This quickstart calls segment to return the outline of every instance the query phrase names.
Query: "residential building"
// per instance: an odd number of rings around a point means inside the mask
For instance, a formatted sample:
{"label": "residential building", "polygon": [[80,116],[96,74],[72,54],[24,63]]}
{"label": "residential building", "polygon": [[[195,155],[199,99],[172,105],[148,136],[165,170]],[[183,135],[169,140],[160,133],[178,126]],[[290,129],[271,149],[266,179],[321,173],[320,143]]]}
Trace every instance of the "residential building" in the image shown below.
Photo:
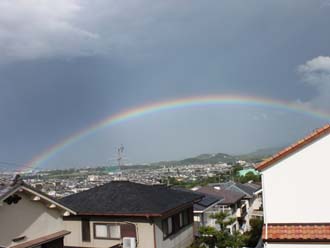
{"label": "residential building", "polygon": [[329,161],[330,139],[330,125],[327,125],[315,131],[306,137],[259,164],[256,168],[261,171],[262,177],[264,220],[263,238],[266,248],[313,247],[320,247],[325,248],[330,247],[330,217],[329,213],[330,205],[330,201],[328,198],[329,190],[328,186],[330,170]]}
{"label": "residential building", "polygon": [[203,226],[211,226],[215,227],[216,223],[214,217],[213,219],[211,215],[215,213],[215,209],[224,198],[222,197],[216,197],[211,195],[203,194],[203,198],[199,201],[194,204],[194,218],[195,234],[198,235],[198,229]]}
{"label": "residential building", "polygon": [[64,229],[62,216],[67,216],[71,214],[75,214],[75,212],[65,206],[47,195],[26,184],[18,176],[9,184],[0,184],[0,247],[21,248],[39,247],[44,248],[63,247],[63,237],[69,234],[70,232]]}
{"label": "residential building", "polygon": [[250,230],[250,225],[249,223],[251,218],[258,218],[262,217],[262,211],[260,210],[262,207],[262,192],[261,185],[251,182],[243,184],[238,182],[228,181],[230,182],[222,183],[212,184],[213,187],[220,187],[220,188],[245,194],[242,200],[241,208],[243,209],[242,212],[245,213],[240,220],[242,227],[241,229],[244,231]]}
{"label": "residential building", "polygon": [[208,218],[206,223],[208,226],[212,226],[218,229],[221,228],[215,222],[215,220],[210,217],[213,214],[220,212],[228,212],[229,216],[235,219],[234,223],[227,228],[232,232],[240,230],[243,226],[242,220],[246,213],[246,208],[243,204],[244,202],[242,201],[245,195],[242,193],[224,189],[218,186],[205,186],[194,190],[199,193],[201,193],[207,196],[211,196],[222,200],[218,202],[215,205],[208,209],[207,214]]}
{"label": "residential building", "polygon": [[160,185],[146,185],[125,181],[112,181],[112,182],[93,188],[89,190],[68,196],[61,200],[61,203],[75,210],[77,215],[73,216],[64,217],[64,225],[66,229],[71,232],[65,239],[65,247],[119,247],[120,244],[131,241],[132,247],[149,248],[182,248],[189,247],[194,240],[193,223],[193,204],[202,198],[200,194],[185,191]]}
{"label": "residential building", "polygon": [[247,168],[245,169],[239,170],[238,173],[239,176],[245,176],[249,173],[251,173],[255,175],[259,175],[259,172],[253,168]]}

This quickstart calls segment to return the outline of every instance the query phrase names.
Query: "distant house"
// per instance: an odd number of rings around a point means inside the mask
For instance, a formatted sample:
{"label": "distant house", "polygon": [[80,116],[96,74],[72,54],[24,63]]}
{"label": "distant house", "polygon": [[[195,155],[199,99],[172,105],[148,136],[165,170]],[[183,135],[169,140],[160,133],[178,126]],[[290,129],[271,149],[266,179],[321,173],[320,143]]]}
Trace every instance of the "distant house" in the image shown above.
{"label": "distant house", "polygon": [[26,184],[17,176],[14,181],[9,185],[0,185],[0,246],[4,247],[17,248],[42,247],[43,248],[63,247],[63,237],[71,233],[63,228],[63,223],[62,216],[67,216],[71,214],[75,214],[75,212],[47,195]]}
{"label": "distant house", "polygon": [[256,170],[253,168],[246,168],[248,169],[243,169],[238,171],[238,175],[241,176],[246,176],[246,174],[251,173],[253,173],[255,175],[259,175],[260,173]]}
{"label": "distant house", "polygon": [[246,183],[244,184],[230,181],[225,183],[212,184],[213,187],[220,187],[220,188],[244,194],[241,205],[242,213],[241,218],[239,218],[239,222],[241,223],[241,227],[242,231],[246,231],[250,229],[250,223],[251,218],[257,218],[262,217],[262,212],[259,210],[262,206],[262,192],[261,185],[256,184],[252,183]]}
{"label": "distant house", "polygon": [[118,247],[123,243],[127,247],[154,248],[182,248],[189,247],[194,240],[193,227],[193,204],[202,198],[199,194],[194,193],[159,185],[146,185],[125,181],[113,181],[104,185],[63,198],[61,201],[64,205],[68,206],[78,213],[74,216],[64,217],[64,227],[72,233],[65,238],[65,247]]}
{"label": "distant house", "polygon": [[194,213],[194,217],[195,231],[196,235],[198,235],[198,229],[203,226],[211,226],[215,227],[215,220],[210,215],[214,214],[217,207],[224,198],[222,197],[216,197],[211,195],[203,194],[203,198],[199,201],[194,204],[194,210],[193,208]]}
{"label": "distant house", "polygon": [[211,215],[218,212],[227,212],[230,216],[235,218],[235,222],[227,228],[232,232],[237,231],[242,228],[243,222],[242,224],[241,219],[245,216],[246,212],[246,208],[243,204],[244,202],[242,201],[245,195],[244,193],[238,192],[233,191],[224,189],[219,186],[207,186],[196,189],[196,192],[201,193],[209,197],[211,196],[220,200],[214,205],[210,208],[208,208],[207,213],[204,214],[207,216],[207,221],[202,223],[205,225],[212,226],[216,228],[219,228],[214,219],[210,218]]}
{"label": "distant house", "polygon": [[330,216],[329,212],[330,206],[328,181],[330,173],[329,157],[330,145],[330,125],[327,125],[322,128],[315,131],[308,136],[259,164],[257,167],[262,173],[263,194],[264,218],[263,240],[266,248],[313,247],[320,247],[325,248],[330,247]]}

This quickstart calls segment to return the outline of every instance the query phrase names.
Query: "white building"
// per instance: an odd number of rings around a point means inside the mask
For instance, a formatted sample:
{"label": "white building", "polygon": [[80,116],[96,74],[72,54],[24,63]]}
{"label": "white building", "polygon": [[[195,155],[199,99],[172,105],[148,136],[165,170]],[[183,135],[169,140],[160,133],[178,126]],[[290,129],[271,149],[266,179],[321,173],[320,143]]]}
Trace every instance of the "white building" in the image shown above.
{"label": "white building", "polygon": [[262,174],[264,221],[263,238],[265,247],[270,248],[278,247],[282,248],[293,247],[319,247],[326,248],[330,247],[330,201],[329,194],[330,166],[329,162],[330,154],[330,125],[327,125],[322,128],[315,131],[313,133],[258,165],[257,168]]}

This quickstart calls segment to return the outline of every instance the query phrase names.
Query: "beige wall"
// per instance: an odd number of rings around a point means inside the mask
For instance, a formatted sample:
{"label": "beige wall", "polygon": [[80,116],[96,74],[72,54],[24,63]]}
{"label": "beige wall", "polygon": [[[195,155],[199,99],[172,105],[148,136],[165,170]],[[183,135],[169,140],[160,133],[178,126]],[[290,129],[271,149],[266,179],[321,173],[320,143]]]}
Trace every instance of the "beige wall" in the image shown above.
{"label": "beige wall", "polygon": [[162,224],[160,219],[159,219],[155,221],[156,242],[156,248],[184,248],[188,247],[192,244],[194,239],[194,235],[193,224],[190,225],[185,227],[177,233],[172,235],[165,239],[163,239]]}
{"label": "beige wall", "polygon": [[[155,219],[153,223],[146,221],[148,220],[143,221],[140,219],[129,218],[125,219],[115,219],[111,218],[107,219],[90,219],[91,242],[82,242],[81,221],[79,220],[64,220],[64,228],[72,233],[67,235],[64,240],[65,246],[84,247],[92,247],[103,248],[112,246],[120,243],[122,241],[116,240],[110,240],[94,239],[94,235],[93,230],[94,223],[121,223],[125,222],[134,223],[137,227],[137,240],[138,238],[137,248],[184,248],[189,247],[192,243],[194,239],[193,230],[193,225],[188,226],[184,228],[176,234],[173,235],[164,240],[163,237],[161,221],[160,219]],[[154,231],[155,229],[156,247],[154,245],[155,242],[154,237]]]}
{"label": "beige wall", "polygon": [[125,222],[134,223],[137,227],[137,243],[138,241],[137,248],[153,248],[154,246],[153,224],[148,222],[147,220],[143,221],[139,219],[130,218],[124,219],[115,219],[103,219],[102,220],[92,219],[90,221],[90,227],[91,235],[90,233],[91,241],[89,242],[82,242],[81,224],[81,220],[64,220],[64,224],[65,230],[71,231],[71,234],[67,235],[64,240],[65,246],[86,247],[92,247],[103,248],[112,246],[120,243],[120,240],[112,240],[94,239],[94,234],[93,229],[94,223],[121,223]]}
{"label": "beige wall", "polygon": [[58,231],[63,230],[63,223],[61,213],[54,209],[49,209],[44,203],[40,202],[31,201],[28,195],[21,193],[15,193],[23,198],[16,204],[7,205],[4,201],[0,207],[0,245],[5,247],[17,244],[11,241],[14,237],[26,236],[26,239],[20,242],[24,242],[38,238]]}

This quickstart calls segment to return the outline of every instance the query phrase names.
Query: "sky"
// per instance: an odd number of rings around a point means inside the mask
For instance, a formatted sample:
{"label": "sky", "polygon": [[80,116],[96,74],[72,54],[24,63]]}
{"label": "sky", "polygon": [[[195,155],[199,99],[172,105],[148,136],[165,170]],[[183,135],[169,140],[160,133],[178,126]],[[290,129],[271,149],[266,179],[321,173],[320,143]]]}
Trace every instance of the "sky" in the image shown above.
{"label": "sky", "polygon": [[[18,165],[24,165],[53,145],[103,119],[125,110],[152,103],[195,96],[218,95],[236,95],[255,96],[294,103],[328,112],[330,105],[330,34],[327,30],[330,22],[330,1],[290,0],[263,1],[209,0],[156,1],[152,0],[90,0],[0,0],[0,163],[0,169],[10,169]],[[159,112],[126,121],[98,131],[69,145],[40,164],[40,168],[62,168],[107,165],[115,163],[116,149],[122,143],[125,148],[125,164],[146,163],[154,161],[179,159],[205,153],[223,152],[233,154],[252,152],[257,149],[287,145],[328,122],[327,118],[319,118],[265,106],[247,106],[243,105],[198,106]]]}

